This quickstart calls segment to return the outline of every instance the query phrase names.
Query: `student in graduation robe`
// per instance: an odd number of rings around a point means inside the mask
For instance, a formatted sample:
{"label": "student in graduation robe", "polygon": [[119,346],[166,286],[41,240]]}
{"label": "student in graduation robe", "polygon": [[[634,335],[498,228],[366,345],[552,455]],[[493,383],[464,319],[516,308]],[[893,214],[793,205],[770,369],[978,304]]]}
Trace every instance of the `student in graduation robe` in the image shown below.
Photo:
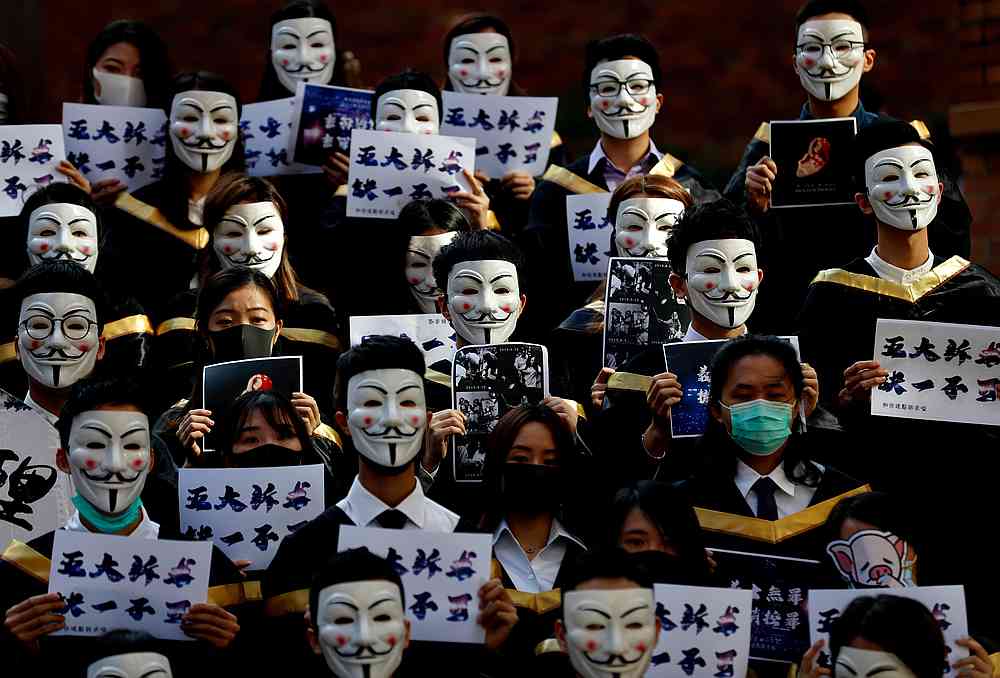
{"label": "student in graduation robe", "polygon": [[640,174],[660,174],[673,178],[690,190],[695,202],[716,199],[719,195],[694,168],[657,148],[651,139],[650,130],[664,100],[659,54],[654,46],[642,36],[629,34],[611,36],[588,43],[584,58],[583,90],[588,106],[588,117],[593,119],[601,135],[591,153],[566,167],[551,166],[533,194],[527,226],[520,239],[533,273],[529,283],[536,296],[535,308],[528,320],[528,337],[544,338],[563,319],[585,302],[593,290],[593,283],[574,283],[569,251],[566,216],[566,196],[573,194],[615,190],[625,179]]}
{"label": "student in graduation robe", "polygon": [[[726,188],[724,195],[738,204],[745,204],[758,223],[765,238],[763,250],[770,280],[768,297],[762,300],[755,325],[758,331],[776,334],[792,334],[795,317],[788,310],[801,308],[809,282],[819,271],[865,255],[875,242],[875,232],[852,204],[770,210],[771,193],[778,169],[769,156],[770,131],[767,123],[762,123]],[[869,14],[859,0],[807,0],[796,15],[795,23],[796,39],[792,65],[808,98],[798,117],[803,120],[854,117],[859,132],[876,122],[880,116],[866,110],[859,96],[861,79],[875,67],[877,54],[871,43]],[[940,179],[945,187],[940,211],[932,231],[932,250],[943,256],[969,256],[971,215],[955,178],[941,172]],[[825,238],[821,247],[815,244],[816,233],[837,233],[836,238]],[[918,121],[914,123],[929,138],[926,127]]]}
{"label": "student in graduation robe", "polygon": [[[56,456],[59,470],[70,475],[78,494],[72,500],[76,510],[62,529],[80,532],[121,535],[136,539],[180,538],[178,534],[168,532],[150,518],[140,497],[145,483],[155,464],[143,385],[131,380],[98,380],[76,384],[59,417],[60,447]],[[0,609],[5,611],[4,627],[0,634],[4,657],[12,676],[79,675],[82,652],[93,640],[48,635],[64,626],[63,605],[57,594],[46,593],[55,532],[46,533],[25,544],[15,540],[7,545],[0,559]],[[213,658],[231,658],[226,649],[232,646],[240,629],[237,617],[223,608],[246,602],[248,590],[241,585],[242,576],[224,554],[214,547],[208,603],[194,604],[183,618],[182,629],[199,643],[175,643],[178,658],[189,671],[198,665],[209,666]],[[105,482],[113,475],[119,482]]]}

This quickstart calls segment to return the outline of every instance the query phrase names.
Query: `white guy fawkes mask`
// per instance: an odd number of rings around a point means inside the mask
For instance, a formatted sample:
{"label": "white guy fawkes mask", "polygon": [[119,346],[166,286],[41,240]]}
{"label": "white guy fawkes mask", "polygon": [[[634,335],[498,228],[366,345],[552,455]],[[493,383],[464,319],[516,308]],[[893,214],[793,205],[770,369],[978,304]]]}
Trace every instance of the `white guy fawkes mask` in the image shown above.
{"label": "white guy fawkes mask", "polygon": [[936,216],[940,198],[939,181],[931,152],[922,145],[908,145],[877,152],[865,162],[866,183],[869,199],[878,221],[902,230],[912,231],[925,229]]}
{"label": "white guy fawkes mask", "polygon": [[274,203],[268,201],[233,205],[226,212],[221,221],[215,228],[213,236],[213,248],[223,269],[227,269],[236,266],[247,266],[261,272],[269,278],[273,277],[281,263],[285,237],[284,226],[280,215]]}
{"label": "white guy fawkes mask", "polygon": [[861,24],[853,20],[808,20],[799,27],[796,49],[796,66],[801,83],[808,93],[824,101],[834,101],[840,99],[857,86],[863,73],[864,61],[864,38]]}
{"label": "white guy fawkes mask", "polygon": [[834,678],[867,678],[877,676],[881,678],[916,678],[915,674],[894,654],[882,651],[867,650],[850,647],[842,647],[839,652],[833,674]]}
{"label": "white guy fawkes mask", "polygon": [[657,95],[651,68],[645,62],[635,59],[622,59],[600,63],[592,69],[590,94],[592,115],[599,129],[610,136],[621,139],[631,139],[640,135],[651,127],[657,114]]}
{"label": "white guy fawkes mask", "polygon": [[331,23],[326,19],[310,17],[291,19],[280,21],[272,27],[271,42],[271,60],[279,81],[286,89],[295,94],[298,81],[324,85],[330,83],[336,59],[335,45]]}
{"label": "white guy fawkes mask", "polygon": [[79,264],[92,274],[96,266],[99,250],[97,223],[96,217],[92,211],[81,205],[70,203],[50,203],[37,208],[29,216],[28,231],[26,247],[30,264],[33,266],[46,261],[65,260]]}
{"label": "white guy fawkes mask", "polygon": [[449,79],[456,92],[505,96],[508,92],[511,77],[512,63],[508,39],[503,35],[496,33],[474,33],[455,36],[451,43],[448,58],[449,68]]}
{"label": "white guy fawkes mask", "polygon": [[100,92],[95,88],[94,95],[95,99],[99,104],[106,105],[138,107],[146,106],[147,100],[144,83],[141,79],[121,74],[111,73],[99,70],[95,67],[91,72],[99,87]]}
{"label": "white guy fawkes mask", "polygon": [[388,91],[379,97],[376,107],[376,130],[421,134],[438,134],[439,128],[440,114],[436,98],[431,94],[422,90],[408,89]]}
{"label": "white guy fawkes mask", "polygon": [[688,295],[695,310],[716,325],[732,329],[744,324],[754,309],[756,293],[760,280],[754,243],[744,239],[715,239],[695,243],[687,250],[686,263]]}
{"label": "white guy fawkes mask", "polygon": [[618,257],[651,257],[666,258],[668,254],[667,241],[671,231],[684,211],[684,203],[674,199],[641,197],[624,200],[619,205],[615,221],[615,240]]}
{"label": "white guy fawkes mask", "polygon": [[21,305],[18,328],[18,353],[21,364],[30,377],[50,388],[65,389],[92,373],[100,346],[95,303],[90,298],[76,293],[53,292],[33,294],[25,298]]}
{"label": "white guy fawkes mask", "polygon": [[573,590],[563,595],[565,637],[571,664],[578,674],[586,678],[639,678],[645,674],[657,642],[657,632],[654,611],[654,595],[651,589],[636,588],[620,590]]}
{"label": "white guy fawkes mask", "polygon": [[331,585],[318,592],[317,634],[322,653],[329,667],[338,678],[390,678],[399,667],[406,642],[406,623],[401,591],[395,583],[383,580],[347,582]]}
{"label": "white guy fawkes mask", "polygon": [[359,373],[349,379],[347,389],[348,427],[356,449],[369,460],[384,467],[399,468],[409,464],[421,450],[427,419],[426,403],[422,377],[409,369],[393,368],[370,370]]}
{"label": "white guy fawkes mask", "polygon": [[87,670],[86,678],[173,678],[169,660],[161,654],[153,652],[136,652],[116,655],[103,658],[92,663]]}
{"label": "white guy fawkes mask", "polygon": [[73,418],[69,440],[68,459],[72,480],[77,491],[86,501],[104,514],[115,515],[126,511],[141,494],[150,465],[150,435],[148,418],[144,413],[128,410],[94,410],[81,413]]}
{"label": "white guy fawkes mask", "polygon": [[173,99],[170,114],[170,139],[174,151],[184,164],[196,172],[205,173],[218,169],[231,157],[238,134],[238,118],[237,105],[234,97],[226,93],[214,91],[193,90],[179,93]]}
{"label": "white guy fawkes mask", "polygon": [[521,300],[517,270],[513,263],[502,260],[463,261],[455,264],[448,276],[447,303],[453,327],[464,340],[472,344],[492,344],[506,342],[515,329],[521,310]]}
{"label": "white guy fawkes mask", "polygon": [[405,274],[411,293],[417,302],[422,313],[437,313],[436,301],[442,292],[437,286],[433,272],[433,260],[444,246],[450,244],[457,234],[456,230],[440,234],[427,236],[411,236],[406,258],[405,269]]}

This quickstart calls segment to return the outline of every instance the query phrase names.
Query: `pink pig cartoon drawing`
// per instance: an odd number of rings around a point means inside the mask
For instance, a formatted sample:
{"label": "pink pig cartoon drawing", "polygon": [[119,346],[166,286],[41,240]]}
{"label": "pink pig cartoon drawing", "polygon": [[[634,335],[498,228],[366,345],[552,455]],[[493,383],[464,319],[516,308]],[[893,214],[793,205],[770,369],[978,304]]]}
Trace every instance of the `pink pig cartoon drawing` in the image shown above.
{"label": "pink pig cartoon drawing", "polygon": [[831,556],[841,575],[849,584],[870,587],[895,588],[913,586],[912,573],[912,565],[915,557],[906,541],[891,533],[875,530],[861,530],[852,535],[848,540],[836,540],[827,545],[827,553]]}

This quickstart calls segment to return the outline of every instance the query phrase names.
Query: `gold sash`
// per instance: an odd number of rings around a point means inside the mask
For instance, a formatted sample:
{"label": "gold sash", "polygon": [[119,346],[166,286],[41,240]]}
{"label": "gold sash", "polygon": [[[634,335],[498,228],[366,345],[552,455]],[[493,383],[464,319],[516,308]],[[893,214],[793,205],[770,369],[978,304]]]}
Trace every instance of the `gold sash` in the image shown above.
{"label": "gold sash", "polygon": [[283,594],[270,597],[264,601],[264,611],[265,615],[274,617],[283,616],[289,614],[301,614],[305,612],[309,604],[309,596],[310,590],[308,588],[291,591]]}
{"label": "gold sash", "polygon": [[[559,607],[561,603],[561,592],[559,588],[535,594],[519,591],[515,589],[505,588],[511,598],[514,605],[534,612],[541,615]],[[491,563],[491,578],[502,580],[502,569],[497,558],[492,558]]]}
{"label": "gold sash", "polygon": [[649,175],[657,175],[664,176],[669,178],[674,176],[677,171],[685,163],[670,154],[664,154],[655,166],[650,170]]}
{"label": "gold sash", "polygon": [[768,122],[762,122],[755,133],[753,139],[765,143],[770,143],[770,128]]}
{"label": "gold sash", "polygon": [[260,583],[256,581],[247,581],[209,587],[207,593],[207,602],[216,604],[221,607],[229,607],[249,602],[254,602],[262,600]]}
{"label": "gold sash", "polygon": [[919,135],[922,140],[929,140],[931,135],[929,130],[924,122],[918,119],[910,121],[910,125],[917,131]]}
{"label": "gold sash", "polygon": [[452,385],[452,381],[450,376],[433,369],[427,368],[424,375],[425,379],[434,383],[450,388]]}
{"label": "gold sash", "polygon": [[563,144],[563,141],[560,135],[554,130],[551,137],[550,144],[550,148],[555,148]]}
{"label": "gold sash", "polygon": [[178,330],[191,331],[195,331],[196,327],[196,322],[194,318],[186,317],[176,317],[164,321],[158,324],[156,328],[156,335],[159,336],[169,332]]}
{"label": "gold sash", "polygon": [[554,183],[575,194],[602,193],[607,193],[607,191],[566,169],[557,165],[550,165],[542,177],[542,179]]}
{"label": "gold sash", "polygon": [[335,443],[339,448],[343,449],[343,446],[341,438],[338,432],[330,426],[324,423],[322,423],[313,430],[313,435],[325,438]]}
{"label": "gold sash", "polygon": [[955,255],[923,275],[909,285],[904,285],[888,280],[863,274],[849,272],[842,269],[829,269],[819,272],[812,282],[828,282],[858,289],[883,296],[887,296],[914,303],[969,267],[971,263]]}
{"label": "gold sash", "polygon": [[348,189],[346,184],[342,184],[335,190],[334,195],[336,197],[346,197],[347,195]]}
{"label": "gold sash", "polygon": [[1,555],[0,559],[9,563],[35,579],[43,583],[48,583],[51,564],[51,560],[28,545],[13,538]]}
{"label": "gold sash", "polygon": [[0,345],[0,363],[4,363],[18,360],[16,349],[16,343],[12,341],[4,344]]}
{"label": "gold sash", "polygon": [[153,334],[153,330],[148,316],[141,314],[125,317],[115,321],[105,324],[102,333],[102,338],[106,341],[110,341],[125,336],[135,334]]}
{"label": "gold sash", "polygon": [[653,381],[652,377],[626,372],[619,372],[615,371],[610,377],[607,384],[609,389],[638,391],[646,393],[651,386]]}
{"label": "gold sash", "polygon": [[338,338],[334,335],[328,332],[322,330],[306,328],[282,328],[280,335],[292,341],[323,345],[336,351],[340,351],[342,347]]}
{"label": "gold sash", "polygon": [[182,241],[197,250],[203,249],[209,242],[209,232],[204,228],[189,230],[183,230],[178,228],[170,222],[160,210],[135,198],[127,192],[122,191],[114,202],[114,206]]}

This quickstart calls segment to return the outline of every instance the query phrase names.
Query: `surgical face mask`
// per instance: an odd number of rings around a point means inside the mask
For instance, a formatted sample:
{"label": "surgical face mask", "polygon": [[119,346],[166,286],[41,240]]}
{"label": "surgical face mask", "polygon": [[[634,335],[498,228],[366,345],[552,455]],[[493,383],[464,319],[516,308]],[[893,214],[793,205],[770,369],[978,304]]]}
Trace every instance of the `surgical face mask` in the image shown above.
{"label": "surgical face mask", "polygon": [[744,324],[752,313],[760,280],[754,243],[744,239],[716,239],[697,242],[689,247],[686,258],[686,273],[688,296],[695,311],[718,326],[732,329]]}
{"label": "surgical face mask", "polygon": [[246,266],[258,270],[269,278],[273,277],[281,264],[285,237],[283,221],[273,202],[258,202],[254,203],[234,205],[227,210],[221,221],[215,228],[213,236],[213,248],[223,269],[227,269],[236,266]]}
{"label": "surgical face mask", "polygon": [[388,91],[379,97],[376,107],[376,129],[387,131],[420,134],[438,134],[439,128],[440,114],[436,98],[431,94],[422,90],[404,89]]}
{"label": "surgical face mask", "polygon": [[501,490],[504,506],[509,510],[533,514],[557,510],[561,502],[561,493],[562,469],[557,466],[511,462],[506,462],[503,467],[501,482]]}
{"label": "surgical face mask", "polygon": [[916,678],[915,674],[894,654],[882,651],[867,650],[850,647],[842,647],[839,651],[833,673],[834,678],[899,678]]}
{"label": "surgical face mask", "polygon": [[667,242],[671,231],[684,211],[684,203],[674,199],[641,197],[624,200],[620,203],[615,220],[615,240],[618,257],[649,257],[666,258],[668,254]]}
{"label": "surgical face mask", "polygon": [[393,368],[371,370],[359,373],[349,379],[347,389],[347,413],[348,427],[355,447],[365,458],[385,468],[403,469],[420,453],[427,421],[427,410],[422,377],[412,370]]}
{"label": "surgical face mask", "polygon": [[270,357],[276,334],[276,329],[265,329],[249,324],[239,324],[224,329],[208,332],[214,361],[218,363],[245,359]]}
{"label": "surgical face mask", "polygon": [[471,33],[457,36],[452,40],[449,51],[449,79],[455,91],[465,93],[487,94],[503,96],[507,95],[511,78],[512,62],[508,39],[503,35],[496,33]]}
{"label": "surgical face mask", "polygon": [[86,678],[172,678],[171,666],[167,658],[163,655],[153,652],[136,652],[124,654],[112,655],[91,663],[87,670]]}
{"label": "surgical face mask", "polygon": [[644,61],[633,59],[623,59],[598,64],[591,71],[590,94],[592,115],[599,129],[610,136],[621,139],[631,139],[640,135],[651,127],[657,114],[657,95],[651,68]]}
{"label": "surgical face mask", "polygon": [[399,667],[406,642],[406,624],[401,591],[398,585],[383,580],[338,583],[327,587],[319,592],[317,603],[318,609],[312,612],[316,615],[318,641],[327,664],[337,678],[390,678]]}
{"label": "surgical face mask", "polygon": [[795,406],[788,403],[759,399],[752,401],[728,405],[721,403],[722,407],[729,411],[731,422],[731,437],[745,451],[754,456],[768,456],[783,445],[791,434],[791,423]]}
{"label": "surgical face mask", "polygon": [[97,219],[93,212],[83,206],[71,203],[50,203],[35,209],[29,216],[27,241],[26,245],[29,262],[33,266],[46,261],[64,260],[79,264],[92,273],[96,267],[99,247],[97,224]]}
{"label": "surgical face mask", "polygon": [[73,418],[69,441],[68,458],[72,480],[77,492],[91,505],[104,514],[113,515],[127,511],[140,496],[150,467],[150,438],[148,418],[141,412],[118,410],[95,410],[81,413]]}
{"label": "surgical face mask", "polygon": [[931,152],[922,145],[907,145],[878,152],[865,162],[866,185],[870,203],[878,221],[901,230],[914,231],[926,228],[936,215],[940,199],[939,182]]}
{"label": "surgical face mask", "polygon": [[437,235],[425,236],[411,236],[405,263],[405,274],[411,293],[419,306],[422,313],[437,313],[436,302],[441,293],[437,286],[433,271],[433,260],[444,246],[450,244],[458,232],[451,231]]}
{"label": "surgical face mask", "polygon": [[311,17],[284,20],[277,23],[272,27],[271,44],[271,60],[279,81],[291,93],[295,94],[298,82],[303,82],[326,85],[331,80],[336,59],[335,45],[331,23],[325,19]]}
{"label": "surgical face mask", "polygon": [[59,292],[34,294],[26,297],[21,305],[18,328],[18,351],[21,364],[29,376],[49,388],[65,389],[92,373],[100,347],[96,308],[93,300],[80,294]]}
{"label": "surgical face mask", "polygon": [[481,260],[477,261],[457,262],[448,275],[447,304],[454,330],[467,342],[473,344],[489,344],[506,342],[515,329],[521,310],[521,298],[516,267],[510,262],[502,260]]}
{"label": "surgical face mask", "polygon": [[851,588],[867,588],[871,587],[888,588],[912,587],[916,585],[913,576],[915,557],[908,543],[892,533],[876,530],[861,530],[851,535],[848,540],[836,540],[827,545],[826,550],[843,578]]}
{"label": "surgical face mask", "polygon": [[799,28],[796,50],[796,66],[801,83],[808,93],[822,101],[834,101],[842,98],[859,84],[864,68],[864,41],[861,23],[851,20],[809,20]]}
{"label": "surgical face mask", "polygon": [[563,597],[565,636],[571,665],[582,678],[641,678],[649,665],[657,638],[654,610],[654,598],[652,589],[636,588],[620,590],[575,590],[565,593]]}
{"label": "surgical face mask", "polygon": [[170,112],[170,137],[172,148],[180,160],[191,169],[199,173],[205,173],[219,169],[231,157],[238,134],[239,119],[235,98],[229,94],[213,91],[192,90],[179,93],[174,97]]}
{"label": "surgical face mask", "polygon": [[98,86],[94,88],[94,97],[99,104],[116,106],[145,107],[147,99],[143,80],[129,76],[101,71],[95,67],[91,72]]}

